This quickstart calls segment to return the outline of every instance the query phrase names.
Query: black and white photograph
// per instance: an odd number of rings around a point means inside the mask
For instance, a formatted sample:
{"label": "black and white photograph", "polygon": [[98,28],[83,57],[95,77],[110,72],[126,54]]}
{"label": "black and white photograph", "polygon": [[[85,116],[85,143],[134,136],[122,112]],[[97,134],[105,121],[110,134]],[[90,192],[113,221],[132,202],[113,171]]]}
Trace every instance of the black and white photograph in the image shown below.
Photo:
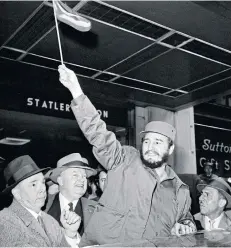
{"label": "black and white photograph", "polygon": [[73,248],[116,247],[231,247],[231,1],[151,1],[55,0],[0,0],[0,247],[69,247]]}

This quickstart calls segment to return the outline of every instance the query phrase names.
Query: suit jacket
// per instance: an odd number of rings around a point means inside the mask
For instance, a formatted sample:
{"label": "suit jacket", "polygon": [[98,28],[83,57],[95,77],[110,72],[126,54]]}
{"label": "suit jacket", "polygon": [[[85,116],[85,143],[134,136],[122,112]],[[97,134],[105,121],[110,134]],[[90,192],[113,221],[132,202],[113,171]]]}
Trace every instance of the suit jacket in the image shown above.
{"label": "suit jacket", "polygon": [[44,212],[43,211],[41,215],[43,219],[44,225],[44,230],[42,227],[32,214],[19,203],[14,199],[12,203],[8,208],[4,208],[0,213],[0,246],[3,247],[29,247],[69,247],[69,246],[59,225],[57,221],[49,215]]}
{"label": "suit jacket", "polygon": [[[78,231],[79,231],[80,235],[82,235],[95,209],[95,207],[97,204],[97,202],[92,200],[90,200],[84,197],[82,197],[80,201],[79,200],[76,206],[75,211],[82,219],[82,222]],[[48,195],[48,199],[45,211],[47,213],[54,217],[60,224],[61,226],[60,219],[61,211],[59,199],[59,193],[58,193],[54,195]]]}
{"label": "suit jacket", "polygon": [[[204,230],[205,228],[205,220],[204,215],[200,214],[202,213],[198,213],[194,215],[195,223],[197,227],[198,232],[200,230]],[[230,228],[231,226],[231,220],[227,214],[225,212],[224,215],[221,220],[218,227],[226,230]]]}

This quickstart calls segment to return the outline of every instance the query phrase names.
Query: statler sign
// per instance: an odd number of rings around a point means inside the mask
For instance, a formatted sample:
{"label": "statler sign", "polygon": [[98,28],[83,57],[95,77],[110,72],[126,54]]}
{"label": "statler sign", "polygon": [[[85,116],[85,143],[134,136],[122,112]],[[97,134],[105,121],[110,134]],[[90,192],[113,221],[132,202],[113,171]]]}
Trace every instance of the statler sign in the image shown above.
{"label": "statler sign", "polygon": [[[42,88],[39,92],[37,89],[28,91],[16,88],[14,89],[9,88],[9,91],[0,91],[0,109],[10,110],[22,112],[56,117],[61,118],[71,119],[75,119],[74,115],[70,107],[71,98],[69,94],[64,94],[61,90],[61,92],[54,89],[52,92],[44,92]],[[97,102],[92,101],[98,112],[103,120],[109,125],[121,127],[127,127],[128,113],[128,109],[126,108],[108,105],[102,101],[102,103],[97,100]]]}
{"label": "statler sign", "polygon": [[[66,112],[70,112],[70,105],[66,103],[64,103],[48,100],[42,100],[38,98],[34,98],[31,97],[27,98],[27,106],[32,106],[37,108],[46,109],[57,111]],[[98,112],[102,118],[109,118],[109,114],[108,110],[103,110],[97,109]]]}
{"label": "statler sign", "polygon": [[195,125],[196,148],[197,162],[197,166],[198,174],[203,173],[203,167],[205,162],[208,161],[212,162],[214,164],[216,173],[221,176],[231,176],[231,140],[230,138],[231,134],[231,130],[224,130],[203,126]]}

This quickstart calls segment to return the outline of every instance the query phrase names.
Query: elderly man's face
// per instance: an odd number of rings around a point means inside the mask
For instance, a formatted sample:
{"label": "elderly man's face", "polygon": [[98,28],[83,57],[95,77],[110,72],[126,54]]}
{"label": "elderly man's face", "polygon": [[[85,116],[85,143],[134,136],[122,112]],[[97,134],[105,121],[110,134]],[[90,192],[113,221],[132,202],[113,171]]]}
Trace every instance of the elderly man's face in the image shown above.
{"label": "elderly man's face", "polygon": [[173,148],[171,152],[169,146],[169,140],[166,136],[162,135],[163,134],[149,132],[145,134],[142,145],[142,152],[141,150],[142,159],[145,165],[151,168],[157,168],[161,166],[164,162],[167,162],[169,156],[173,150]]}
{"label": "elderly man's face", "polygon": [[12,191],[13,194],[18,201],[24,206],[38,213],[41,209],[44,206],[47,194],[46,193],[45,179],[43,174],[42,173],[38,173],[24,180],[17,185]]}
{"label": "elderly man's face", "polygon": [[199,199],[200,209],[201,214],[208,216],[212,214],[217,212],[218,209],[219,211],[220,205],[219,207],[220,197],[219,192],[218,190],[207,186],[202,191],[202,193]]}
{"label": "elderly man's face", "polygon": [[61,185],[62,190],[65,190],[66,194],[67,194],[70,201],[76,200],[83,196],[85,194],[87,187],[87,182],[86,173],[85,169],[77,168],[69,168],[67,169],[61,173]]}
{"label": "elderly man's face", "polygon": [[107,178],[107,174],[103,171],[102,170],[99,174],[99,186],[102,191],[104,191],[106,178]]}

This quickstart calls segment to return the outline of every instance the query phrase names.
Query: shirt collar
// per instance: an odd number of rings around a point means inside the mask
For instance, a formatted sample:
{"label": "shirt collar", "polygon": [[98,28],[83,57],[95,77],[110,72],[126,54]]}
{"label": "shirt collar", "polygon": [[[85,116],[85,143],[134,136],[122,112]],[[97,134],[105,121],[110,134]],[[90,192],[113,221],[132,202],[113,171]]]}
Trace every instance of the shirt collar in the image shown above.
{"label": "shirt collar", "polygon": [[[68,203],[69,205],[70,201],[68,201],[60,192],[59,194],[59,198],[61,211],[64,209],[69,209]],[[75,209],[78,202],[78,200],[74,200],[73,202],[72,200],[73,205],[73,209]]]}
{"label": "shirt collar", "polygon": [[39,216],[41,216],[41,211],[38,213],[37,213],[34,211],[24,206],[23,207],[29,211],[33,216],[36,220],[38,217]]}
{"label": "shirt collar", "polygon": [[207,216],[205,216],[205,220],[207,223],[214,222],[212,223],[217,223],[216,227],[217,226],[218,227],[222,218],[223,218],[224,214],[224,212],[222,212],[216,219],[212,220]]}

